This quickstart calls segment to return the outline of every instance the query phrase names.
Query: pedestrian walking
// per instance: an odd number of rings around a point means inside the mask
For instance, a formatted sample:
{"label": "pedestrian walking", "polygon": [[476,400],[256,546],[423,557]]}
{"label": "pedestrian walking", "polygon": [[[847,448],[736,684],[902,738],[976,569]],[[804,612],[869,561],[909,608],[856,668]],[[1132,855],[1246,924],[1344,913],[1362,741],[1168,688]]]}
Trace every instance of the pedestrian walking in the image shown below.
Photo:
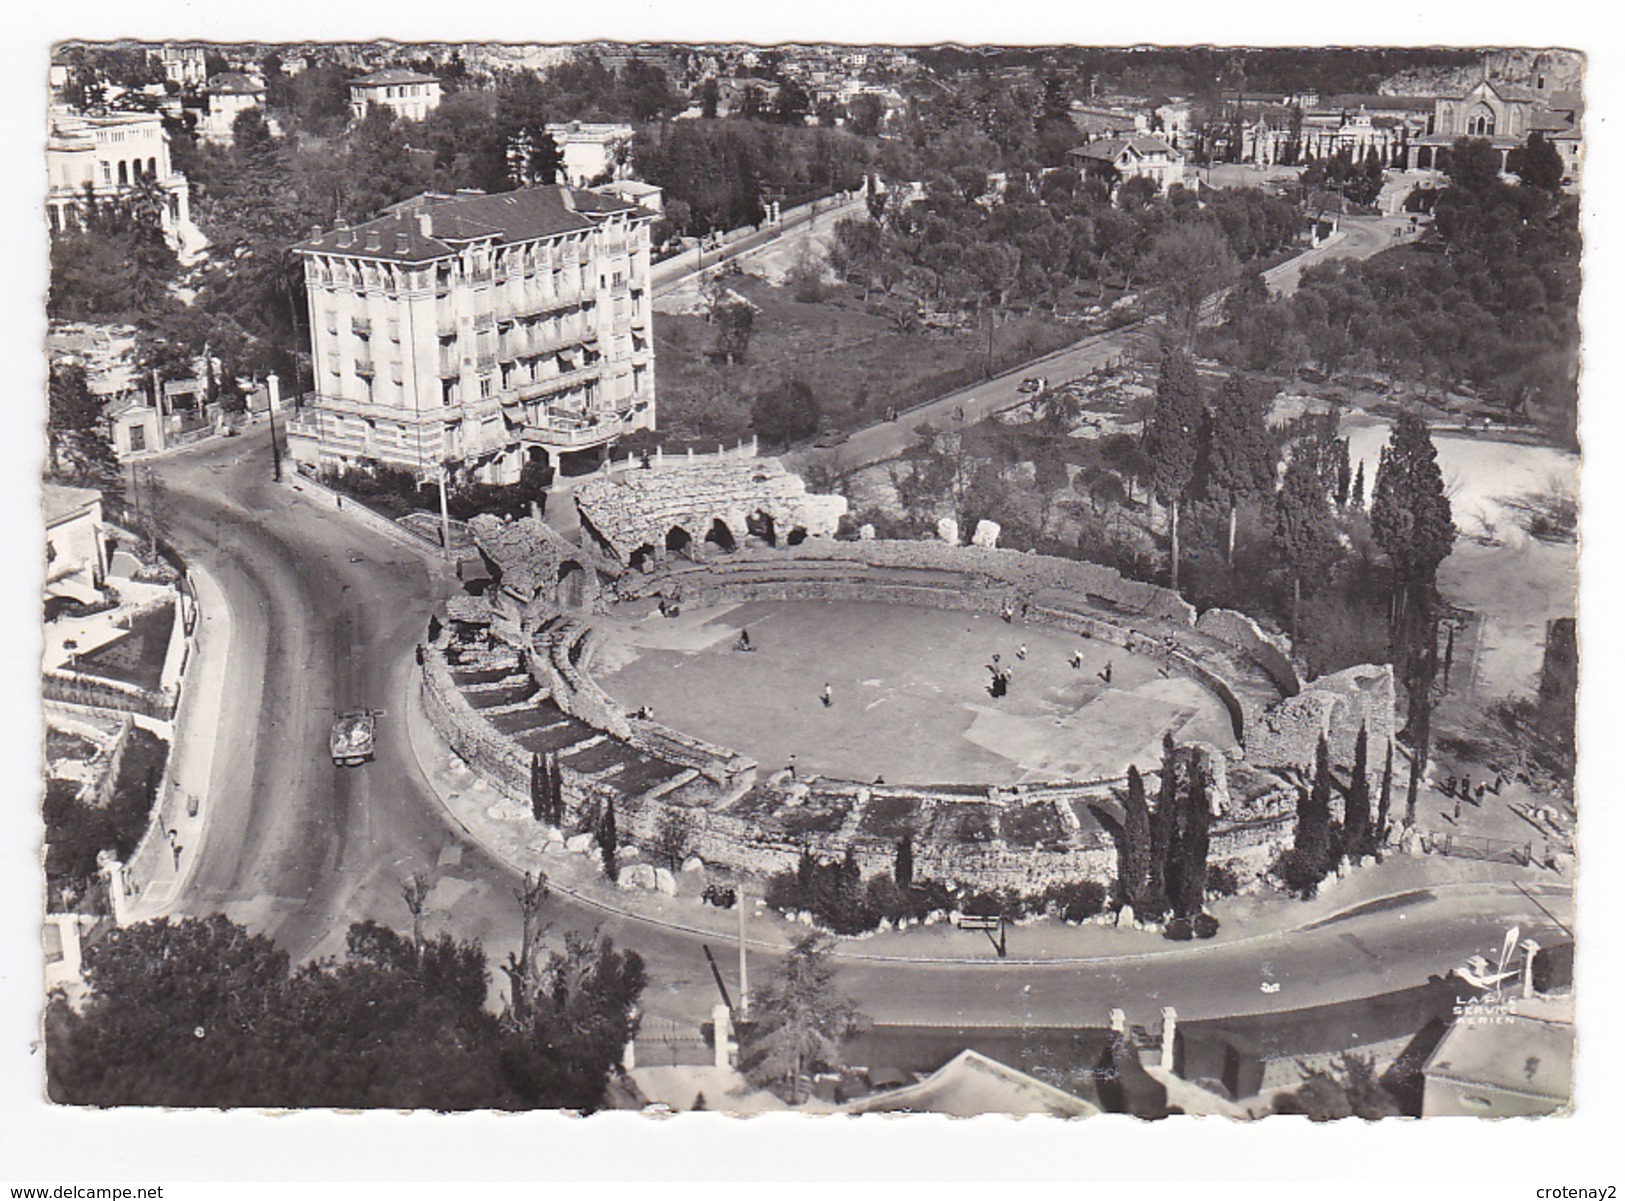
{"label": "pedestrian walking", "polygon": [[1021,644],[1018,648],[1016,654],[1017,660],[1025,661],[1028,654],[1028,649],[1026,644]]}
{"label": "pedestrian walking", "polygon": [[1083,656],[1081,650],[1074,650],[1071,655],[1069,660],[1071,667],[1075,670],[1080,670],[1083,662]]}
{"label": "pedestrian walking", "polygon": [[832,693],[830,684],[826,682],[821,693],[821,702],[824,708],[830,708],[833,702]]}
{"label": "pedestrian walking", "polygon": [[1461,818],[1462,808],[1462,802],[1458,800],[1454,804],[1453,819],[1458,824]]}
{"label": "pedestrian walking", "polygon": [[1098,673],[1100,679],[1107,685],[1111,684],[1113,676],[1113,667],[1112,662],[1108,660],[1102,671]]}
{"label": "pedestrian walking", "polygon": [[788,756],[787,769],[790,779],[793,781],[797,779],[797,756],[794,752]]}

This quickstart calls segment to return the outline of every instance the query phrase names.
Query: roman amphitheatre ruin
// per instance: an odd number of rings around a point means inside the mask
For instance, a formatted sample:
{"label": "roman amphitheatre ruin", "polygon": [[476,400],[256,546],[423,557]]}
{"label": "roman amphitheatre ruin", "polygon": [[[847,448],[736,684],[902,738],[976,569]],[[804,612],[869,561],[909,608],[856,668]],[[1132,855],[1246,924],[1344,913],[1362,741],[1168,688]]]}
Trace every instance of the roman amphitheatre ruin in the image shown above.
{"label": "roman amphitheatre ruin", "polygon": [[[965,546],[952,528],[923,541],[880,540],[850,526],[843,497],[813,494],[773,458],[686,461],[594,478],[577,488],[580,540],[572,542],[537,518],[476,517],[470,526],[482,560],[470,593],[453,598],[423,652],[422,689],[429,718],[453,751],[517,805],[530,809],[534,765],[556,760],[563,785],[563,831],[586,829],[611,805],[624,843],[651,847],[664,816],[680,810],[706,866],[756,876],[793,866],[805,849],[827,859],[853,852],[866,875],[890,870],[898,838],[911,834],[920,874],[982,888],[1040,889],[1061,880],[1112,880],[1116,852],[1106,829],[1129,765],[1155,770],[1166,734],[1212,765],[1213,857],[1259,874],[1292,836],[1295,773],[1310,769],[1322,734],[1337,765],[1351,764],[1360,728],[1381,748],[1394,734],[1392,669],[1364,665],[1312,680],[1301,679],[1286,643],[1236,611],[1197,611],[1174,593],[1095,564],[1000,549],[987,529]],[[1008,693],[990,696],[991,668],[1010,672]]]}

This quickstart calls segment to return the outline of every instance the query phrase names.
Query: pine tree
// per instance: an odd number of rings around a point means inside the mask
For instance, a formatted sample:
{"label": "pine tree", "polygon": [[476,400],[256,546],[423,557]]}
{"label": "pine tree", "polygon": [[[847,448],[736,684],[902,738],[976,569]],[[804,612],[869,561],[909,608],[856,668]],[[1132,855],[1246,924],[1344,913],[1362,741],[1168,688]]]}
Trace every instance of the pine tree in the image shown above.
{"label": "pine tree", "polygon": [[1343,829],[1343,843],[1349,858],[1356,861],[1370,851],[1371,834],[1370,793],[1368,770],[1368,734],[1366,725],[1362,723],[1356,741],[1351,779],[1345,798]]}
{"label": "pine tree", "polygon": [[613,798],[608,798],[606,802],[597,836],[603,865],[606,876],[613,881],[618,878],[618,835]]}
{"label": "pine tree", "polygon": [[1346,509],[1349,503],[1352,477],[1350,461],[1350,447],[1349,438],[1337,439],[1337,446],[1335,466],[1336,477],[1335,482],[1335,502],[1338,509]]}
{"label": "pine tree", "polygon": [[1364,461],[1362,458],[1358,464],[1351,489],[1350,504],[1353,509],[1363,511],[1365,506],[1365,470]]}
{"label": "pine tree", "polygon": [[897,842],[894,869],[894,879],[898,889],[906,893],[912,887],[914,878],[914,855],[912,833],[905,833]]}
{"label": "pine tree", "polygon": [[1274,485],[1275,459],[1265,421],[1264,405],[1250,394],[1244,379],[1234,374],[1227,379],[1208,418],[1203,460],[1199,474],[1203,495],[1228,510],[1227,561],[1234,561],[1238,506],[1244,501],[1269,494]]}
{"label": "pine tree", "polygon": [[1204,424],[1204,405],[1194,363],[1188,354],[1170,347],[1164,351],[1153,408],[1146,420],[1143,435],[1144,449],[1152,468],[1152,488],[1157,500],[1169,510],[1171,587],[1178,591],[1180,507],[1190,492]]}

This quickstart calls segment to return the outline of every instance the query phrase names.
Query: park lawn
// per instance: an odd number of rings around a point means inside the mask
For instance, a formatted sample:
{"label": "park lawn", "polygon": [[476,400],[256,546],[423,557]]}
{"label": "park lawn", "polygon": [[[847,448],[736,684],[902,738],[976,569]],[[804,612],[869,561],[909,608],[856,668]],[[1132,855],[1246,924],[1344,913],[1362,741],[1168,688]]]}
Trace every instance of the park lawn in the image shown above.
{"label": "park lawn", "polygon": [[[751,398],[783,381],[797,379],[809,385],[822,407],[821,430],[849,430],[878,420],[889,406],[903,409],[976,382],[989,375],[987,322],[969,330],[904,332],[874,306],[865,306],[860,291],[832,286],[823,302],[797,301],[791,287],[775,287],[752,275],[731,277],[728,285],[758,309],[745,359],[731,367],[712,363],[707,355],[715,340],[715,328],[700,315],[660,314],[655,323],[660,429],[666,441],[738,438],[749,434]],[[1001,371],[1076,341],[1085,331],[1031,314],[999,322],[994,331],[993,371]]]}

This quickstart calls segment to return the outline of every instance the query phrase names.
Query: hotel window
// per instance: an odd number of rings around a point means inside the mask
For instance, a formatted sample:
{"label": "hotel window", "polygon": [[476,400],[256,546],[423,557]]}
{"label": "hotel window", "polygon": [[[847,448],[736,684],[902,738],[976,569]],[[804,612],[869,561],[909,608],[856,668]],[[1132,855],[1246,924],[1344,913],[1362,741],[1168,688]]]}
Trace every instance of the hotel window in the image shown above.
{"label": "hotel window", "polygon": [[399,343],[401,338],[400,331],[400,324],[398,320],[392,319],[388,322],[388,331],[391,342]]}
{"label": "hotel window", "polygon": [[490,376],[481,376],[479,381],[480,397],[483,399],[489,398],[492,394],[492,380]]}
{"label": "hotel window", "polygon": [[326,330],[330,334],[336,335],[338,330],[338,318],[335,310],[327,310],[325,317]]}

